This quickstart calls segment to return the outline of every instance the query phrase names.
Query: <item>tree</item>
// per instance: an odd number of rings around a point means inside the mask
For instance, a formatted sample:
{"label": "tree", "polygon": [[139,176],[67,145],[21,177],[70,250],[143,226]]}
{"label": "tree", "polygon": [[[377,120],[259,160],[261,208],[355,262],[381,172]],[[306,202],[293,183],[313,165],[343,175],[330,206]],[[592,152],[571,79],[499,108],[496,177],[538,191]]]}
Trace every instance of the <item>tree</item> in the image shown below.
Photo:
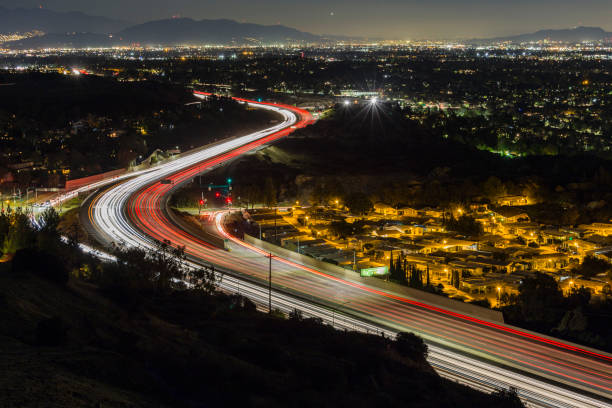
{"label": "tree", "polygon": [[216,273],[213,265],[208,267],[204,267],[191,272],[187,275],[187,279],[190,284],[193,288],[198,290],[202,290],[209,294],[213,294],[217,289],[218,286],[222,279],[222,275],[220,273]]}
{"label": "tree", "polygon": [[581,308],[580,307],[573,310],[566,312],[561,321],[555,330],[563,333],[568,331],[572,332],[583,332],[587,329],[588,325],[588,321]]}
{"label": "tree", "polygon": [[533,276],[524,279],[519,288],[518,302],[521,312],[522,317],[525,322],[535,324],[542,325],[550,328],[555,325],[563,314],[565,299],[554,278],[544,274],[537,272]]}
{"label": "tree", "polygon": [[34,246],[35,238],[35,233],[33,228],[27,215],[21,212],[15,212],[9,216],[8,227],[2,246],[2,252],[5,256],[15,254],[18,250]]}
{"label": "tree", "polygon": [[288,315],[289,319],[295,321],[300,322],[304,319],[303,316],[302,311],[297,309],[298,308],[294,308]]}
{"label": "tree", "polygon": [[409,286],[413,288],[422,289],[423,287],[422,272],[415,266],[411,266],[409,280]]}
{"label": "tree", "polygon": [[366,194],[358,192],[347,195],[345,200],[345,204],[349,209],[352,214],[359,215],[365,215],[373,209],[373,206],[371,201]]}
{"label": "tree", "polygon": [[428,348],[421,337],[418,336],[413,333],[405,332],[401,332],[396,335],[395,341],[392,346],[397,350],[399,354],[414,361],[423,362],[427,359],[428,352]]}
{"label": "tree", "polygon": [[483,184],[482,189],[485,195],[491,199],[495,199],[505,194],[505,188],[501,180],[494,176],[490,176]]}
{"label": "tree", "polygon": [[451,280],[451,285],[457,289],[460,287],[460,275],[459,271],[455,270],[452,271]]}
{"label": "tree", "polygon": [[268,207],[274,207],[277,203],[277,190],[273,180],[271,177],[267,177],[264,184],[263,195],[264,204]]}
{"label": "tree", "polygon": [[42,213],[40,218],[41,220],[40,224],[41,224],[40,232],[55,236],[58,234],[58,228],[60,220],[59,214],[55,210],[53,207],[49,207]]}
{"label": "tree", "polygon": [[310,198],[311,204],[315,205],[322,205],[326,204],[330,200],[331,194],[324,183],[317,183],[314,187],[311,193]]}
{"label": "tree", "polygon": [[333,221],[330,225],[330,232],[336,236],[344,239],[345,238],[355,234],[357,232],[359,232],[355,230],[361,230],[361,225],[356,223],[350,224],[343,220],[339,221]]}
{"label": "tree", "polygon": [[568,307],[572,309],[584,307],[588,306],[591,299],[591,291],[583,286],[579,288],[573,287],[570,293],[566,300]]}
{"label": "tree", "polygon": [[463,215],[456,219],[451,214],[451,218],[447,221],[446,225],[447,229],[457,232],[464,235],[471,236],[479,236],[485,231],[481,223],[477,221],[472,217],[467,215]]}
{"label": "tree", "polygon": [[[43,250],[45,250],[53,253],[59,249],[60,244],[58,226],[59,226],[60,218],[57,212],[51,207],[43,212],[39,220],[40,227],[37,236],[38,247]],[[81,255],[77,248],[77,250],[72,252],[77,257]],[[75,224],[74,229],[78,231],[79,226]]]}
{"label": "tree", "polygon": [[117,258],[117,262],[113,265],[114,269],[115,277],[120,285],[132,286],[138,288],[151,288],[160,291],[164,291],[176,287],[181,286],[180,282],[186,275],[183,262],[185,258],[184,247],[178,247],[174,248],[169,241],[157,242],[155,249],[148,249],[133,247],[114,246],[114,253]]}
{"label": "tree", "polygon": [[587,255],[584,259],[582,263],[575,271],[577,273],[587,278],[590,278],[602,273],[612,270],[612,264],[611,264],[605,260],[596,257],[592,255]]}
{"label": "tree", "polygon": [[492,396],[495,402],[491,405],[499,408],[521,408],[525,407],[518,396],[516,389],[510,388],[509,390],[505,390],[505,389],[494,392]]}
{"label": "tree", "polygon": [[397,281],[405,285],[406,279],[406,275],[404,267],[402,265],[402,258],[401,253],[395,261],[391,256],[390,265],[390,275],[392,279]]}

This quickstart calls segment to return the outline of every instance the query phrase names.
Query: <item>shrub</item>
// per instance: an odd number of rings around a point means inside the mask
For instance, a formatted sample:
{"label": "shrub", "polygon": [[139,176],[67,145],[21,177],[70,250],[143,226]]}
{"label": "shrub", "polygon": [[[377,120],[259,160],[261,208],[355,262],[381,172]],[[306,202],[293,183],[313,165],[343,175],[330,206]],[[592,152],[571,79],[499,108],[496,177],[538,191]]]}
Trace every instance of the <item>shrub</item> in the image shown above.
{"label": "shrub", "polygon": [[401,355],[414,361],[426,361],[428,350],[427,346],[420,337],[412,333],[406,332],[401,332],[397,334],[396,339],[393,345],[397,352]]}

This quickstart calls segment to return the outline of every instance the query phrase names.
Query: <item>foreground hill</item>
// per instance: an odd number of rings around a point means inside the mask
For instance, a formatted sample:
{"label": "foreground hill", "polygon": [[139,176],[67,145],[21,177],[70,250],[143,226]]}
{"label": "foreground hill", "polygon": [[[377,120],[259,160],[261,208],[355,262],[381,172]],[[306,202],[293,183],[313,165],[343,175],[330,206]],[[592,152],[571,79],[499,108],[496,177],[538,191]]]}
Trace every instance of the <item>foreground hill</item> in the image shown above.
{"label": "foreground hill", "polygon": [[[424,359],[422,340],[409,335],[402,344],[377,336],[337,331],[314,320],[305,320],[296,315],[290,320],[257,312],[251,303],[240,297],[194,291],[160,291],[119,284],[97,286],[72,277],[68,283],[45,270],[29,272],[8,262],[0,265],[0,346],[4,352],[0,372],[0,405],[7,407],[61,407],[65,406],[146,407],[256,406],[267,407],[355,407],[392,406],[435,407],[516,406],[516,401],[506,396],[490,396],[439,378]],[[57,260],[47,263],[57,269]]]}

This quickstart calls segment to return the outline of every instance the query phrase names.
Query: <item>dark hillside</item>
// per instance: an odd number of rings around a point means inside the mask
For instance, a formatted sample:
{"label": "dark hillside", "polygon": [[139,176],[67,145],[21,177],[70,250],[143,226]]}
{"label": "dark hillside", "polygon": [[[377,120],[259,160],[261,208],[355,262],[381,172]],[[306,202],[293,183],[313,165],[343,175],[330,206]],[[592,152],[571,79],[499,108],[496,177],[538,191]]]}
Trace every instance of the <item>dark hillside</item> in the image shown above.
{"label": "dark hillside", "polygon": [[378,336],[336,331],[315,321],[296,318],[288,320],[256,312],[251,303],[238,297],[220,294],[208,295],[201,291],[156,292],[114,287],[112,292],[73,278],[64,286],[18,270],[10,273],[10,263],[3,263],[0,276],[0,342],[4,355],[1,361],[0,388],[2,407],[109,406],[115,407],[158,406],[187,407],[218,406],[305,406],[363,407],[380,406],[447,407],[494,406],[498,399],[440,379],[423,359],[419,338],[409,337],[401,345]]}

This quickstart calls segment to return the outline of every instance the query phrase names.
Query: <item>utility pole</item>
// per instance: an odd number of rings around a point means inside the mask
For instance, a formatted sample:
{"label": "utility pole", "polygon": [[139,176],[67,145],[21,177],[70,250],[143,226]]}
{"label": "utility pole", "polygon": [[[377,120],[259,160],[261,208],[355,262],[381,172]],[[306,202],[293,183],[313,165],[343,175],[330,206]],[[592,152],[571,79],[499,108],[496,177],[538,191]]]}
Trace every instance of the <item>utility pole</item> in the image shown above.
{"label": "utility pole", "polygon": [[272,293],[271,295],[272,287],[272,282],[271,284],[272,276],[272,253],[270,253],[269,256],[269,283],[268,287],[269,291],[269,312],[271,315],[272,311]]}
{"label": "utility pole", "polygon": [[275,207],[275,214],[274,218],[275,232],[274,242],[276,243],[278,238],[277,231],[277,207]]}

